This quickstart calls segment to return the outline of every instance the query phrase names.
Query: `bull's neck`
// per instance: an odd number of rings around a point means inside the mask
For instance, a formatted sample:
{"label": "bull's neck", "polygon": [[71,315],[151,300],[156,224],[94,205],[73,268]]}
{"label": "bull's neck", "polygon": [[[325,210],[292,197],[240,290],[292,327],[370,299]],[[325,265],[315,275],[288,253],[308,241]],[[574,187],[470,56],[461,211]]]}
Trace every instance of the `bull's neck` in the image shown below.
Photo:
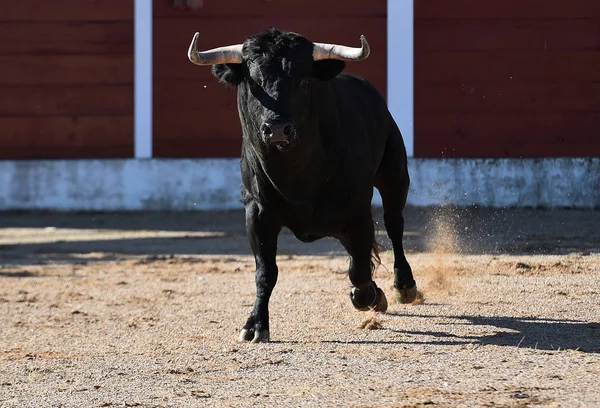
{"label": "bull's neck", "polygon": [[[317,100],[323,96],[314,94],[311,103],[310,113],[303,123],[298,126],[298,140],[296,144],[290,151],[283,153],[262,143],[256,135],[258,128],[256,121],[249,109],[250,103],[248,89],[240,88],[238,92],[238,107],[243,134],[243,159],[251,163],[248,167],[257,172],[256,177],[261,187],[272,188],[287,201],[302,204],[310,205],[319,194],[336,166],[328,155],[328,147],[324,145],[324,141],[322,137],[318,111],[319,109]],[[332,122],[338,119],[329,117],[328,120]]]}
{"label": "bull's neck", "polygon": [[263,174],[258,177],[263,183],[267,183],[287,201],[294,202],[298,204],[310,203],[319,193],[328,176],[327,158],[322,147],[318,142],[312,144],[299,142],[291,151],[284,153],[268,148],[258,149],[250,143],[243,147],[246,151],[246,159],[255,160],[258,168]]}

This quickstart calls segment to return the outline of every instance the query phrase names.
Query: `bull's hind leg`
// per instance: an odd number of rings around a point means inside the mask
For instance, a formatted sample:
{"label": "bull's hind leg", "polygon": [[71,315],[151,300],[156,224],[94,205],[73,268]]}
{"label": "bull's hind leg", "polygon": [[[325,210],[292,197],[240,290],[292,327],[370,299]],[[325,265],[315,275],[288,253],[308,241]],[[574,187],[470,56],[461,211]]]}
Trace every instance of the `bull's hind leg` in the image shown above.
{"label": "bull's hind leg", "polygon": [[340,240],[350,255],[349,276],[351,282],[353,286],[350,293],[350,297],[353,305],[356,309],[363,311],[372,310],[383,312],[387,310],[388,303],[384,293],[375,283],[372,279],[373,264],[372,261],[372,254],[374,239],[374,229],[370,205],[369,208],[361,213],[358,217],[348,222],[344,232],[344,237]]}
{"label": "bull's hind leg", "polygon": [[258,206],[253,201],[246,205],[246,229],[255,258],[256,270],[255,280],[256,284],[256,297],[253,309],[239,336],[240,341],[260,342],[269,340],[269,315],[268,304],[278,276],[278,268],[276,263],[277,241],[278,235],[281,230],[281,225],[266,213],[260,213]]}
{"label": "bull's hind leg", "polygon": [[386,150],[376,177],[376,186],[382,197],[384,216],[384,223],[389,237],[392,242],[394,253],[394,289],[396,301],[403,303],[412,303],[417,297],[417,288],[410,265],[406,259],[403,247],[404,221],[402,212],[405,206],[409,187],[409,177],[406,162],[405,149],[399,134],[389,138]]}

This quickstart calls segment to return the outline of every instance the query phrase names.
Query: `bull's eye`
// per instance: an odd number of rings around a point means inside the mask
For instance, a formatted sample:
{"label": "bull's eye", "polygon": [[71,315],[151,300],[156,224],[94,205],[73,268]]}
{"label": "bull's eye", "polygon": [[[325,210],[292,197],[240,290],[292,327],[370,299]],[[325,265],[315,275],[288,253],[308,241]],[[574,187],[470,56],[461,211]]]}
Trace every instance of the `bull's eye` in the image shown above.
{"label": "bull's eye", "polygon": [[303,89],[307,89],[310,85],[310,80],[306,78],[302,80],[301,80],[299,84],[299,87]]}

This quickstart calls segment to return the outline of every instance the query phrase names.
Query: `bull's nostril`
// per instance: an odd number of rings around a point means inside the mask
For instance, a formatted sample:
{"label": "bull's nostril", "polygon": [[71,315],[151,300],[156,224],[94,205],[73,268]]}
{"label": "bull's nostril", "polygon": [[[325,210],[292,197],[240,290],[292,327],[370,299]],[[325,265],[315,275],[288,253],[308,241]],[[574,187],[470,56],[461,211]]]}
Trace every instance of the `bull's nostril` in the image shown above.
{"label": "bull's nostril", "polygon": [[263,124],[262,127],[262,132],[265,136],[269,136],[272,135],[272,130],[269,125],[265,124]]}
{"label": "bull's nostril", "polygon": [[292,128],[288,123],[283,129],[283,134],[286,136],[290,136],[292,132]]}

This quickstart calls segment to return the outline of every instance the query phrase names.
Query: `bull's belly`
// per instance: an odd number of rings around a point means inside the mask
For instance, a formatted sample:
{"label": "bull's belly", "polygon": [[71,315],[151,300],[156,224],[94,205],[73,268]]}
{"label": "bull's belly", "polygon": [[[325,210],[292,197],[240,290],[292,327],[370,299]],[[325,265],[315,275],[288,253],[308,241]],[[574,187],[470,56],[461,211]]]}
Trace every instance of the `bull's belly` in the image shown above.
{"label": "bull's belly", "polygon": [[291,230],[298,240],[304,242],[312,242],[325,237],[343,238],[347,223],[351,219],[357,217],[357,201],[347,200],[342,203],[334,199],[327,201],[327,205],[318,205],[316,210],[304,212],[292,208],[280,209],[280,216],[284,226]]}
{"label": "bull's belly", "polygon": [[297,239],[303,242],[308,243],[316,241],[323,238],[327,236],[327,235],[316,234],[306,233],[294,233]]}
{"label": "bull's belly", "polygon": [[343,237],[344,223],[340,222],[334,223],[325,223],[313,224],[307,223],[303,225],[286,225],[286,227],[290,229],[297,239],[303,242],[312,242],[326,237],[341,238]]}

